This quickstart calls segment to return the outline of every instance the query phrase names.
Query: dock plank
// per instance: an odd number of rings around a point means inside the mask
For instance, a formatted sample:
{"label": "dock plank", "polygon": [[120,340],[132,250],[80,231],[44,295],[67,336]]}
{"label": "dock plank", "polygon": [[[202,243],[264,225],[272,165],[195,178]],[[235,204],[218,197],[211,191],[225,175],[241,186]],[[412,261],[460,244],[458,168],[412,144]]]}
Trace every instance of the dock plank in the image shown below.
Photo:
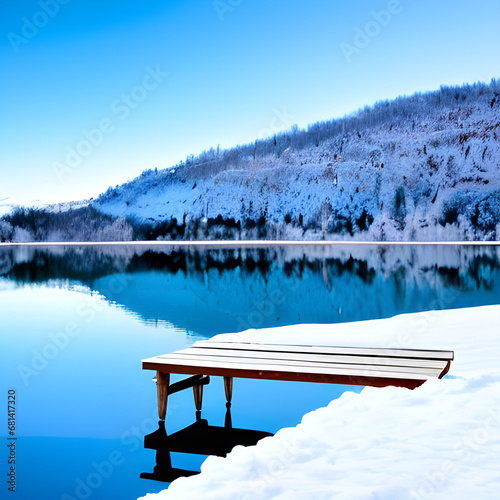
{"label": "dock plank", "polygon": [[348,355],[326,354],[306,353],[279,351],[264,351],[248,350],[216,347],[208,346],[206,347],[193,347],[176,352],[181,353],[181,352],[193,354],[262,359],[272,359],[293,360],[347,364],[381,365],[386,366],[415,367],[436,368],[443,369],[446,364],[446,360],[430,359],[423,359],[380,356],[362,356]]}
{"label": "dock plank", "polygon": [[393,357],[427,359],[440,359],[453,360],[454,356],[453,351],[426,350],[408,349],[374,348],[359,348],[305,345],[280,344],[247,343],[241,342],[223,342],[208,340],[194,342],[193,347],[205,347],[214,348],[252,350],[261,351],[294,352],[318,354],[331,354],[363,356],[379,356]]}
{"label": "dock plank", "polygon": [[[190,366],[194,368],[206,369],[212,366],[218,368],[223,368],[228,370],[237,369],[252,371],[270,371],[275,372],[279,371],[303,373],[337,374],[370,377],[392,377],[418,379],[426,379],[439,376],[439,370],[422,370],[418,372],[410,372],[403,370],[380,369],[379,367],[369,367],[363,366],[359,367],[325,366],[302,364],[295,364],[291,363],[287,364],[276,362],[243,362],[239,360],[232,361],[227,358],[220,358],[183,355],[168,355],[170,356],[152,358],[152,360],[145,360],[146,366],[153,364],[160,366],[164,365],[175,366]],[[203,374],[210,375],[210,374],[202,370]],[[200,371],[194,373],[202,373]]]}
{"label": "dock plank", "polygon": [[403,373],[411,373],[420,374],[427,377],[438,377],[441,372],[445,367],[446,363],[443,360],[443,365],[439,368],[413,367],[403,367],[387,365],[371,365],[328,363],[324,362],[319,363],[297,360],[275,359],[266,359],[234,357],[218,356],[203,354],[191,354],[188,349],[158,358],[167,360],[171,363],[175,362],[180,359],[189,360],[195,363],[200,361],[218,363],[234,363],[241,366],[252,365],[256,368],[263,366],[271,366],[275,367],[288,366],[293,366],[297,370],[301,370],[306,371],[310,368],[323,368],[340,373],[350,373],[354,371],[359,372],[370,373],[375,372],[380,373],[385,372],[402,374]]}
{"label": "dock plank", "polygon": [[349,371],[345,373],[339,373],[323,368],[311,368],[306,371],[298,371],[296,367],[281,366],[278,368],[261,366],[260,369],[243,368],[237,363],[222,363],[215,365],[209,362],[194,363],[188,360],[180,360],[170,363],[166,360],[159,361],[158,358],[151,358],[143,361],[143,368],[171,373],[186,374],[202,374],[213,376],[226,376],[242,378],[312,382],[321,383],[330,383],[350,385],[367,385],[377,387],[395,386],[400,387],[406,387],[412,389],[424,383],[430,377],[420,377],[413,374],[394,374],[390,376],[386,371],[381,377],[372,372],[368,377],[365,370],[360,373]]}

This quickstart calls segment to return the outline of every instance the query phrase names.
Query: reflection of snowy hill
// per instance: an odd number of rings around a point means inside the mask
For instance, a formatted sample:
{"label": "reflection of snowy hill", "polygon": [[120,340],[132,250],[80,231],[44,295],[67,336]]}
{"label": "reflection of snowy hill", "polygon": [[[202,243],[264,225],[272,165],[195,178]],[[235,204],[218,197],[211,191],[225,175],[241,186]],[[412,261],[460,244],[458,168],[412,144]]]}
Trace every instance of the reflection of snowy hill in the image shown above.
{"label": "reflection of snowy hill", "polygon": [[182,238],[219,237],[222,229],[207,228],[207,224],[218,219],[227,234],[245,237],[276,238],[338,238],[352,235],[360,239],[421,240],[499,239],[500,205],[500,128],[500,89],[497,81],[487,85],[447,89],[379,104],[345,119],[314,125],[306,132],[297,130],[267,140],[221,152],[211,150],[172,169],[145,172],[135,180],[107,192],[93,206],[112,216],[126,216],[153,226],[162,224],[166,235],[173,228],[166,223],[175,220]]}
{"label": "reflection of snowy hill", "polygon": [[166,321],[177,327],[206,336],[217,333],[301,323],[331,323],[387,317],[405,312],[466,307],[475,305],[496,303],[500,294],[500,270],[498,248],[485,249],[461,247],[435,248],[382,247],[359,248],[359,256],[341,247],[323,252],[323,257],[308,255],[301,249],[295,249],[297,256],[287,255],[286,251],[270,254],[269,266],[264,274],[257,269],[249,272],[244,262],[239,266],[220,271],[214,266],[207,269],[205,260],[198,271],[188,266],[185,273],[181,270],[174,273],[156,270],[133,272],[122,276],[126,285],[114,291],[111,282],[117,277],[103,277],[93,282],[93,287],[107,298],[138,314],[148,322]]}
{"label": "reflection of snowy hill", "polygon": [[41,249],[22,247],[0,250],[0,286],[6,282],[47,282],[66,287],[75,283],[82,283],[149,323],[167,322],[181,329],[205,336],[251,328],[269,327],[299,323],[330,323],[387,317],[402,313],[434,309],[456,308],[497,303],[500,295],[500,247],[470,246],[388,246],[373,245],[293,246],[249,249],[187,249],[123,245],[106,247],[60,247]]}

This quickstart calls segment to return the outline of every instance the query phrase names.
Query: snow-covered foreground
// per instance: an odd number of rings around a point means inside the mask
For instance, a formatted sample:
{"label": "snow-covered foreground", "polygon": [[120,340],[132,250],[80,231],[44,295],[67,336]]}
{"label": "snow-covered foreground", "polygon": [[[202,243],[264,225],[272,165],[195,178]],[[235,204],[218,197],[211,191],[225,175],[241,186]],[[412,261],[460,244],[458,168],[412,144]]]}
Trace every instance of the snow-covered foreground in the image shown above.
{"label": "snow-covered foreground", "polygon": [[189,499],[245,500],[262,499],[288,500],[295,499],[397,500],[406,499],[497,499],[500,491],[500,305],[403,315],[389,319],[334,325],[300,325],[275,329],[242,332],[231,336],[241,340],[331,345],[416,348],[455,350],[455,357],[448,375],[443,380],[432,380],[412,391],[401,388],[365,388],[359,395],[348,391],[325,407],[307,414],[296,428],[287,428],[249,448],[237,447],[226,458],[210,457],[203,463],[201,475],[176,480],[166,491],[142,498],[150,500]]}

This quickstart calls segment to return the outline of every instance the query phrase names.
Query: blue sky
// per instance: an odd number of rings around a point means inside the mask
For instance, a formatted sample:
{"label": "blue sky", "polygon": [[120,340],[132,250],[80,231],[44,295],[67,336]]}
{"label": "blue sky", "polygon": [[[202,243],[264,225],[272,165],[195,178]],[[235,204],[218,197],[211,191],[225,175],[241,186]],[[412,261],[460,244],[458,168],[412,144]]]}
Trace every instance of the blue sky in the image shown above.
{"label": "blue sky", "polygon": [[138,176],[144,169],[167,167],[213,146],[228,147],[289,128],[295,123],[302,127],[315,121],[338,117],[379,100],[466,82],[487,81],[500,75],[500,2],[494,0],[459,1],[455,0],[361,0],[356,2],[318,0],[311,2],[292,0],[126,0],[4,0],[0,5],[0,57],[3,71],[0,86],[0,197],[22,202],[38,199],[45,202],[68,201],[97,196],[108,188]]}

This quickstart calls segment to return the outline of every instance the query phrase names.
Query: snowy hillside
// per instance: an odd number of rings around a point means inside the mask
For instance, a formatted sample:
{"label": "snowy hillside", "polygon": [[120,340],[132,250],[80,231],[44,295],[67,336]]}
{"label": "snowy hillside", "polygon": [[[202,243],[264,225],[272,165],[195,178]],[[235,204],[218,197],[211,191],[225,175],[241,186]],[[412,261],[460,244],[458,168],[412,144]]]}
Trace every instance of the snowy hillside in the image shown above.
{"label": "snowy hillside", "polygon": [[39,200],[28,202],[23,201],[10,198],[0,199],[0,217],[13,212],[17,209],[27,209],[42,210],[51,213],[62,213],[86,207],[90,205],[91,199],[76,201],[57,203],[50,204],[44,203]]}
{"label": "snowy hillside", "polygon": [[24,207],[35,208],[39,208],[43,206],[43,204],[40,200],[31,201],[27,203],[23,201],[8,197],[6,198],[0,199],[0,217],[12,212],[17,208],[24,206]]}
{"label": "snowy hillside", "polygon": [[500,81],[494,80],[489,84],[451,88],[380,103],[343,119],[316,124],[303,131],[296,129],[262,141],[225,151],[211,150],[169,169],[145,172],[133,181],[108,191],[92,205],[110,216],[124,216],[151,229],[147,238],[236,238],[337,239],[349,237],[372,240],[443,240],[500,239],[500,128]]}

